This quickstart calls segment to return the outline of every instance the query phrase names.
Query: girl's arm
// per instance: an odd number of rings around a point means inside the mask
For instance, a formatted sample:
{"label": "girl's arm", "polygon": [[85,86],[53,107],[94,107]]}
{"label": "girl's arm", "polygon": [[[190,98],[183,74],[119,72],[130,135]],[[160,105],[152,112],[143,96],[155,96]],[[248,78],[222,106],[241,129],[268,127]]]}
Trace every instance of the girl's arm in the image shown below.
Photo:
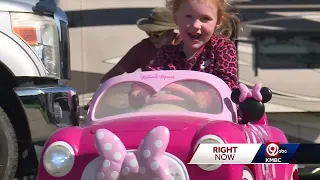
{"label": "girl's arm", "polygon": [[[238,88],[238,62],[236,48],[234,43],[230,39],[222,37],[221,36],[217,42],[215,50],[215,56],[216,58],[214,62],[213,69],[213,74],[217,76],[223,80],[230,88],[232,90]],[[237,118],[240,122],[242,119],[239,114],[239,106],[237,106],[238,116]]]}
{"label": "girl's arm", "polygon": [[217,42],[214,49],[215,58],[213,66],[213,70],[212,74],[215,75],[223,80],[229,86],[231,90],[238,88],[238,62],[236,48],[233,42],[229,39],[220,37],[216,42]]}

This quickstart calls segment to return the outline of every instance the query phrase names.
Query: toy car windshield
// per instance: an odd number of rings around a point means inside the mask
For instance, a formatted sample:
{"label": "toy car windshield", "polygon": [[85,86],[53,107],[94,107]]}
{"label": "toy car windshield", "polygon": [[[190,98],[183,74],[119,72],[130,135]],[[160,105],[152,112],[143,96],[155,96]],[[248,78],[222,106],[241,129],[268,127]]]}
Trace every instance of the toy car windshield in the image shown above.
{"label": "toy car windshield", "polygon": [[91,116],[93,121],[104,118],[115,118],[120,116],[169,115],[187,115],[200,116],[217,115],[226,113],[230,114],[230,108],[227,108],[224,99],[229,99],[231,91],[227,85],[219,78],[209,74],[205,73],[189,71],[154,71],[152,72],[138,72],[122,75],[111,79],[104,83],[96,93],[93,100],[93,106],[91,112],[87,115]]}

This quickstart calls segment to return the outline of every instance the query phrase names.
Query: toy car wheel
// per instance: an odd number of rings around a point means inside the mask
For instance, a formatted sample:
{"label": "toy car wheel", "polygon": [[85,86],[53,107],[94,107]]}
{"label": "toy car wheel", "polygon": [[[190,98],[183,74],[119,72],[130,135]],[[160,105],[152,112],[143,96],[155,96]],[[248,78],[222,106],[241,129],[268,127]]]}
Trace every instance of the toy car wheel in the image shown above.
{"label": "toy car wheel", "polygon": [[4,110],[0,107],[0,179],[2,180],[6,180],[13,179],[15,175],[16,170],[18,161],[18,148],[15,131],[14,130],[12,124],[11,124],[8,116]]}
{"label": "toy car wheel", "polygon": [[254,176],[252,172],[248,167],[244,167],[243,171],[242,180],[255,180]]}

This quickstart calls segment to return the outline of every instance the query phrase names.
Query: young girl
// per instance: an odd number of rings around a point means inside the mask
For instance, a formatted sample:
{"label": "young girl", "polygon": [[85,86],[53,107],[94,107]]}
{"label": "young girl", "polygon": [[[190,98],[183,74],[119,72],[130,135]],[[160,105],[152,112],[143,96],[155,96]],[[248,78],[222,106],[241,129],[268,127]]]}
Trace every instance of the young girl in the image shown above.
{"label": "young girl", "polygon": [[148,66],[150,70],[192,70],[206,72],[215,75],[225,81],[232,90],[238,87],[237,66],[237,57],[236,48],[232,40],[225,36],[220,36],[215,33],[217,30],[224,31],[231,35],[232,31],[230,27],[230,21],[234,20],[238,22],[237,17],[226,12],[227,4],[222,0],[170,0],[166,2],[173,12],[175,21],[178,26],[180,35],[182,42],[177,46],[171,46],[171,45],[161,48],[151,65]]}
{"label": "young girl", "polygon": [[[153,61],[148,67],[149,70],[191,70],[204,72],[212,74],[222,79],[229,86],[231,90],[238,88],[238,66],[236,48],[232,40],[228,38],[232,33],[231,22],[239,22],[237,17],[227,12],[227,8],[229,5],[223,0],[167,0],[168,6],[172,9],[175,21],[178,26],[180,35],[182,42],[175,46],[170,45],[162,47]],[[137,86],[132,88],[132,96],[130,96],[130,102],[137,107],[141,107],[149,98],[147,94],[142,87]],[[210,93],[199,90],[195,95],[199,106],[205,109],[211,106],[209,102],[207,102],[210,98]],[[241,91],[241,97],[246,95],[246,93]],[[223,36],[216,33],[217,31],[222,32]],[[255,99],[260,100],[261,98]]]}
{"label": "young girl", "polygon": [[[226,83],[232,90],[238,87],[237,66],[237,59],[236,48],[232,40],[227,37],[232,34],[232,30],[230,22],[239,22],[235,15],[227,14],[225,0],[169,0],[167,2],[168,6],[173,12],[175,22],[178,26],[179,31],[182,42],[175,46],[170,45],[162,47],[153,61],[148,67],[148,70],[190,70],[206,72],[214,75],[225,81]],[[141,91],[143,88],[137,86],[133,88],[133,99],[143,99],[141,94],[146,94]],[[218,30],[227,36],[221,36],[216,33]],[[195,93],[200,95],[198,99],[210,99],[208,98],[201,98],[203,93]],[[145,100],[141,100],[141,103],[136,103],[137,107],[141,106]]]}

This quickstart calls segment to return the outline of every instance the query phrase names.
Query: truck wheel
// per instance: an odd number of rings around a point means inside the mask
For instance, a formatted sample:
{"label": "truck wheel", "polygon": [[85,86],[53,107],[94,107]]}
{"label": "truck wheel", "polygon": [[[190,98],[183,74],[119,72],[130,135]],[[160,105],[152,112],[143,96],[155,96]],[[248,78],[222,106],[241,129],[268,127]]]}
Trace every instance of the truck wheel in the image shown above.
{"label": "truck wheel", "polygon": [[9,118],[5,111],[0,107],[0,179],[3,180],[9,180],[14,179],[16,171],[18,160],[18,148],[16,136],[14,129],[11,123],[10,122]]}

